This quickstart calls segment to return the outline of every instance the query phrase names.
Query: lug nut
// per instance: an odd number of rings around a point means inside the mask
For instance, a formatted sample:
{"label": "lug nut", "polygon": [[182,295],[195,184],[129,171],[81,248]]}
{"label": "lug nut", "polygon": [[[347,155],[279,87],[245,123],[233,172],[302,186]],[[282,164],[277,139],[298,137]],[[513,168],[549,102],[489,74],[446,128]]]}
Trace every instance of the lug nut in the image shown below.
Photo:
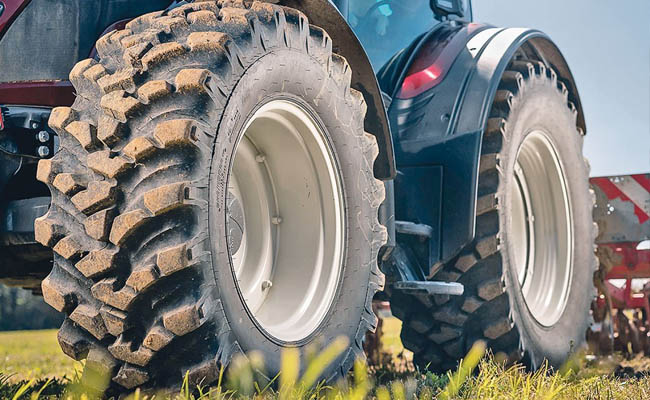
{"label": "lug nut", "polygon": [[279,216],[275,216],[271,218],[271,220],[272,224],[277,225],[278,225],[282,222],[282,218]]}
{"label": "lug nut", "polygon": [[263,291],[268,289],[272,287],[272,282],[268,280],[264,280],[262,283],[261,287]]}
{"label": "lug nut", "polygon": [[37,151],[38,155],[42,158],[47,157],[50,153],[50,151],[48,147],[46,146],[39,146],[37,149]]}
{"label": "lug nut", "polygon": [[38,141],[44,143],[48,141],[49,141],[50,137],[49,133],[47,131],[43,130],[39,132],[37,136]]}

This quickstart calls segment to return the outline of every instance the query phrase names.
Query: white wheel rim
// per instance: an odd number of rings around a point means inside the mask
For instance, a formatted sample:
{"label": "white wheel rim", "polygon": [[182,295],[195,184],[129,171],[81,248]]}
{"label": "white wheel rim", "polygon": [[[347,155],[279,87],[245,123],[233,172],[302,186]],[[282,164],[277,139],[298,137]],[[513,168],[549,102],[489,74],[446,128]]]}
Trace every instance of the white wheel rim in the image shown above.
{"label": "white wheel rim", "polygon": [[572,274],[572,251],[574,243],[570,200],[565,176],[555,148],[548,136],[540,131],[534,131],[527,136],[519,149],[515,166],[514,183],[511,187],[511,243],[514,251],[512,257],[520,287],[527,306],[534,318],[543,326],[552,326],[559,320],[567,304]]}
{"label": "white wheel rim", "polygon": [[250,314],[261,328],[276,339],[289,342],[305,339],[316,330],[330,310],[342,272],[345,224],[342,187],[332,150],[324,133],[305,109],[291,100],[273,100],[259,108],[250,119],[236,148],[235,158],[229,180],[227,228],[229,252],[239,292]]}

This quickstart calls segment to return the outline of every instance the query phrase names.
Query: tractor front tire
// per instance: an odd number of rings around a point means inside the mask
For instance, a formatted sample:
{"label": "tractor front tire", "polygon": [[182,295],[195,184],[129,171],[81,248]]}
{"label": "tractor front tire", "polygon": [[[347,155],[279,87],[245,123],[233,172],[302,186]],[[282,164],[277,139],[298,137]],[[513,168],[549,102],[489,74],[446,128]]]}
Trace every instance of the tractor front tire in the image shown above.
{"label": "tractor front tire", "polygon": [[394,314],[404,321],[401,336],[404,346],[413,351],[415,363],[435,371],[452,369],[476,341],[484,341],[495,355],[501,353],[509,362],[521,362],[533,370],[539,368],[546,359],[552,367],[560,367],[571,354],[583,345],[590,320],[590,304],[595,295],[592,279],[597,264],[593,246],[597,230],[592,218],[594,199],[588,184],[589,167],[582,155],[583,136],[576,126],[577,111],[568,98],[569,93],[551,69],[539,62],[513,61],[505,72],[490,113],[483,139],[479,174],[475,240],[439,271],[432,279],[461,282],[465,288],[463,296],[409,296],[396,293],[391,300]]}
{"label": "tractor front tire", "polygon": [[63,352],[76,359],[86,358],[88,374],[108,377],[113,392],[144,388],[178,387],[187,371],[191,385],[212,383],[234,356],[256,350],[262,353],[269,381],[279,372],[281,351],[286,347],[299,348],[304,371],[306,348],[321,348],[340,336],[348,338],[349,346],[320,376],[331,381],[345,375],[356,358],[362,356],[361,338],[377,324],[370,304],[375,292],[383,287],[384,278],[377,266],[377,255],[387,236],[376,216],[384,196],[384,186],[373,176],[373,163],[379,151],[374,137],[364,132],[365,103],[361,94],[350,88],[351,72],[346,60],[332,52],[332,39],[297,10],[265,3],[201,1],[141,16],[128,23],[126,29],[109,33],[96,43],[100,59],[80,61],[69,75],[78,95],[73,106],[53,109],[49,123],[61,138],[61,148],[53,158],[39,162],[38,179],[48,184],[53,197],[49,212],[35,223],[36,240],[54,249],[54,269],[41,285],[46,302],[68,315],[58,335]]}

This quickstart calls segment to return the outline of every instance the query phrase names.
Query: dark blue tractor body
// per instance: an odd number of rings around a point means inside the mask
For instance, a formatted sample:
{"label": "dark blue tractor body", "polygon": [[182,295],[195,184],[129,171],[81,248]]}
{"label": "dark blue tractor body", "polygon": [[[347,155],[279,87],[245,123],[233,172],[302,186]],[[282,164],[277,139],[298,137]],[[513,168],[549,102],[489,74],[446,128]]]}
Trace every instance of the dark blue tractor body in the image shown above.
{"label": "dark blue tractor body", "polygon": [[[341,0],[333,2],[347,22],[343,28],[331,14],[326,18],[318,15],[331,13],[319,1],[289,0],[288,5],[314,10],[314,16],[328,32],[337,32],[343,40],[339,40],[342,53],[349,60],[356,75],[368,73],[371,67],[377,79],[378,94],[368,80],[368,76],[356,78],[356,88],[362,91],[369,105],[366,129],[377,136],[381,151],[375,167],[376,175],[386,180],[393,203],[385,206],[383,222],[388,226],[393,245],[399,232],[405,237],[421,235],[423,231],[412,228],[412,223],[427,231],[424,238],[429,244],[429,251],[419,261],[420,266],[406,275],[422,279],[435,273],[435,267],[457,255],[459,250],[472,241],[475,234],[477,187],[482,134],[486,126],[489,109],[506,66],[516,57],[540,61],[557,72],[559,80],[567,85],[570,100],[578,110],[578,125],[585,132],[586,128],[577,89],[567,63],[554,43],[543,33],[534,29],[499,28],[473,22],[471,2],[459,2],[456,13],[433,11],[429,1],[387,1]],[[376,126],[384,120],[375,106],[379,97],[383,100],[388,125]],[[327,27],[320,20],[333,21],[337,26]],[[350,28],[359,40],[350,37]],[[360,55],[358,45],[366,52]]]}

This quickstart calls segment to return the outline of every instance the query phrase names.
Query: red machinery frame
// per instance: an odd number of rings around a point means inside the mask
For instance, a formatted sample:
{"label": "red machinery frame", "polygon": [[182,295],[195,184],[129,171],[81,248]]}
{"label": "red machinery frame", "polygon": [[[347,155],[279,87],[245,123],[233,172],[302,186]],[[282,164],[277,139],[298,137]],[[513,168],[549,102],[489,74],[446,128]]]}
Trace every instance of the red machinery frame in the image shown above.
{"label": "red machinery frame", "polygon": [[[650,283],[646,284],[641,291],[632,289],[633,279],[650,279],[650,248],[639,248],[639,244],[650,239],[650,174],[591,178],[590,182],[596,196],[596,207],[593,216],[599,227],[599,235],[597,239],[597,253],[599,260],[599,270],[595,276],[595,283],[599,290],[599,295],[593,306],[593,311],[595,323],[590,332],[591,340],[606,353],[613,348],[617,350],[650,353]],[[623,286],[613,284],[611,280],[626,280]],[[634,314],[632,319],[627,317]]]}

